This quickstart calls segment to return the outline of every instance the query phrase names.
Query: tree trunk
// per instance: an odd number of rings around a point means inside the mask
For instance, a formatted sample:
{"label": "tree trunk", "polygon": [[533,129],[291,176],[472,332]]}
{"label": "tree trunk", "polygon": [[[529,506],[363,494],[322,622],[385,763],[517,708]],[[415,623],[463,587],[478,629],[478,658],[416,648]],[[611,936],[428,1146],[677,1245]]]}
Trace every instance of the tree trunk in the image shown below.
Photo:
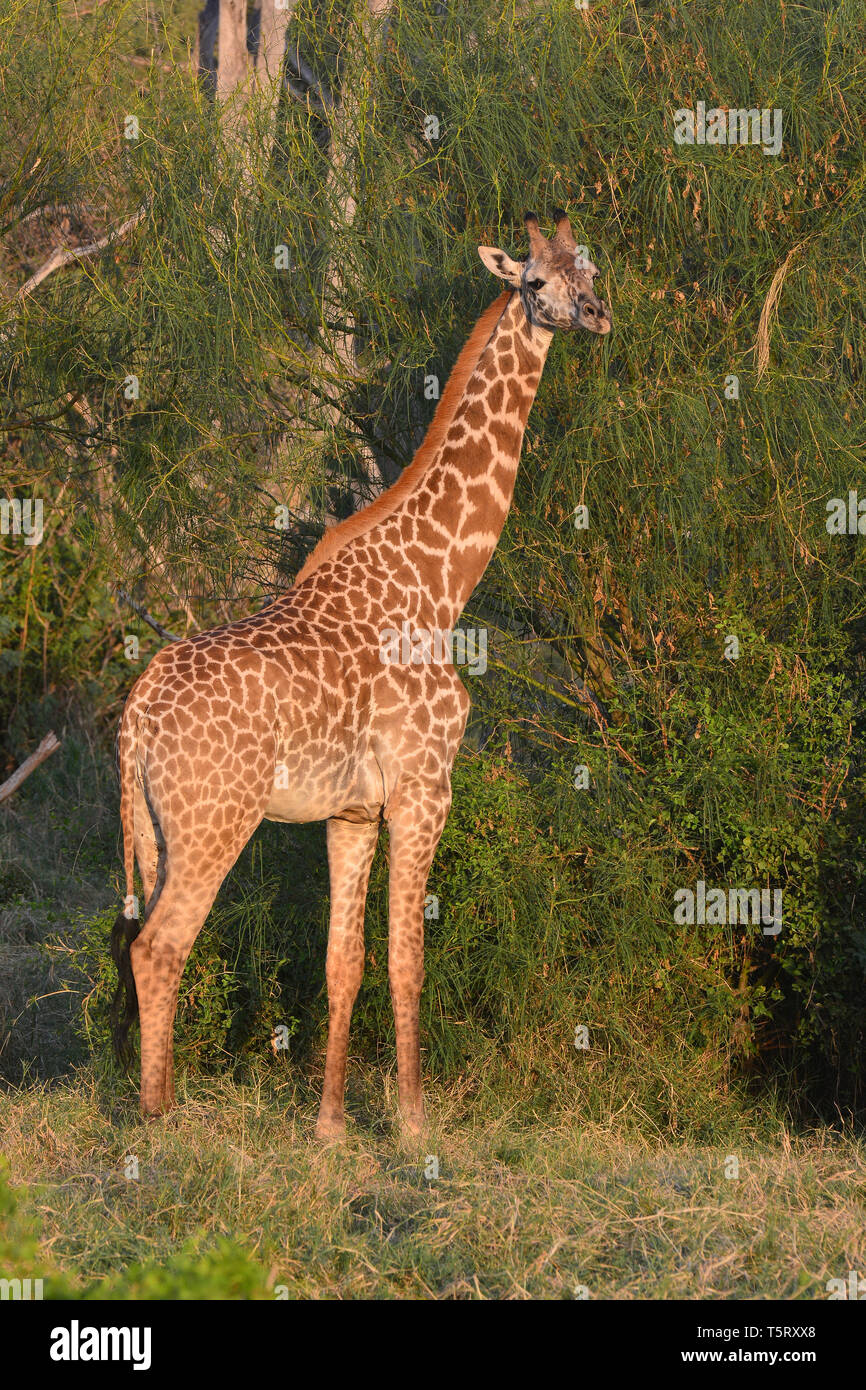
{"label": "tree trunk", "polygon": [[218,56],[216,94],[218,101],[224,102],[244,83],[250,72],[250,56],[247,49],[247,0],[219,0]]}
{"label": "tree trunk", "polygon": [[[326,184],[326,194],[329,205],[331,234],[338,247],[332,256],[325,275],[323,302],[324,317],[347,325],[346,330],[334,329],[326,364],[336,375],[353,380],[357,370],[353,313],[346,306],[347,290],[352,288],[340,250],[343,234],[352,228],[357,210],[358,176],[355,160],[361,113],[371,90],[372,81],[371,62],[379,51],[392,0],[366,0],[366,13],[362,16],[357,45],[347,56],[342,76],[342,95],[331,121],[330,166]],[[386,484],[370,447],[363,445],[360,450],[367,479],[367,490],[378,494]],[[349,487],[357,507],[368,501],[364,487],[355,484]],[[339,417],[335,408],[325,411],[327,423],[334,425]]]}
{"label": "tree trunk", "polygon": [[[278,104],[283,72],[287,29],[296,8],[296,0],[262,0],[257,15],[257,34],[252,33],[246,0],[208,0],[199,16],[199,73],[212,77],[217,100],[224,103],[246,85],[250,96],[256,87],[268,107],[269,120],[264,125],[271,131]],[[218,59],[213,55],[218,34]],[[255,36],[255,54],[249,52]]]}

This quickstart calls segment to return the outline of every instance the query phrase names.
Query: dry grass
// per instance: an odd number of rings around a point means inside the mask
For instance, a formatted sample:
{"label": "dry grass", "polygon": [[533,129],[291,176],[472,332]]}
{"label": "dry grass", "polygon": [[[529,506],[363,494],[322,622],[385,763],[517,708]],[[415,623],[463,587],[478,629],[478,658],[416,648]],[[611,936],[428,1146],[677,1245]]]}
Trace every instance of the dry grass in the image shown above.
{"label": "dry grass", "polygon": [[[28,1184],[21,1206],[42,1221],[41,1251],[56,1269],[82,1285],[119,1273],[135,1262],[163,1264],[187,1241],[203,1252],[227,1236],[260,1268],[262,1298],[284,1289],[290,1298],[572,1298],[583,1285],[594,1299],[826,1298],[826,1281],[866,1265],[863,1213],[866,1173],[863,1143],[822,1130],[796,1139],[782,1131],[772,1147],[745,1141],[739,1151],[740,1177],[725,1178],[729,1156],[723,1149],[659,1146],[562,1116],[557,1123],[519,1128],[506,1116],[468,1116],[459,1093],[434,1094],[431,1133],[420,1148],[408,1146],[354,1103],[362,1118],[344,1145],[323,1148],[312,1138],[314,1096],[271,1076],[243,1089],[228,1080],[194,1081],[181,1107],[165,1122],[141,1124],[126,1101],[111,1104],[90,1072],[81,1071],[73,1084],[8,1092],[0,1104],[12,1182]],[[139,1181],[126,1180],[122,1166],[130,1153],[139,1157]],[[439,1177],[427,1178],[431,1154],[438,1158]],[[371,1092],[370,1114],[382,1112]]]}

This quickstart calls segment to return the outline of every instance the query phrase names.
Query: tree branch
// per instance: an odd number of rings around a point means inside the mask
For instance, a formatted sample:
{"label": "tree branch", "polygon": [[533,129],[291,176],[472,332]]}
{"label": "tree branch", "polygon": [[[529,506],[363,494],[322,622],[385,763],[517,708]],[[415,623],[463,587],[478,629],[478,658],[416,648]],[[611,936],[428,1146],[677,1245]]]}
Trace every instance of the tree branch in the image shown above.
{"label": "tree branch", "polygon": [[119,226],[95,241],[79,247],[57,247],[45,263],[18,289],[16,298],[21,301],[55,271],[70,263],[91,257],[123,237],[142,220],[146,213],[146,207],[142,207],[131,217]]}
{"label": "tree branch", "polygon": [[119,588],[115,591],[119,598],[124,602],[164,640],[175,642],[184,640],[167,630],[123,590]]}
{"label": "tree branch", "polygon": [[11,796],[33,771],[53,753],[60,746],[60,742],[52,731],[45,736],[34,753],[30,755],[0,787],[0,803]]}

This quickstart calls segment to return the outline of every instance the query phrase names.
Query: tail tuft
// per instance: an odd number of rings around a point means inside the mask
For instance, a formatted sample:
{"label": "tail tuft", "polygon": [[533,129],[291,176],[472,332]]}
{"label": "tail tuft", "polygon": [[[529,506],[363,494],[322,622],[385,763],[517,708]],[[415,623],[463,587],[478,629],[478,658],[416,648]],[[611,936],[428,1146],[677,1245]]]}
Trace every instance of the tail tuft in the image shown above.
{"label": "tail tuft", "polygon": [[118,971],[118,985],[110,1009],[110,1021],[115,1057],[124,1070],[128,1071],[134,1058],[134,1050],[129,1039],[129,1029],[138,1017],[138,1001],[130,954],[130,946],[139,933],[142,924],[136,919],[127,917],[122,911],[116,919],[111,932],[110,941],[111,954]]}

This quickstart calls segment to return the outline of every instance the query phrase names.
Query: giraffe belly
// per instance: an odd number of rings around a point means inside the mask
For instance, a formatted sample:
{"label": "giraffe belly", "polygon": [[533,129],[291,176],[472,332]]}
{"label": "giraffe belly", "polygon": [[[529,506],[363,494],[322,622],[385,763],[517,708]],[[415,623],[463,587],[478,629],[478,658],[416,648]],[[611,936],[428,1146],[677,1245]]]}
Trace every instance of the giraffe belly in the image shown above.
{"label": "giraffe belly", "polygon": [[333,768],[305,769],[303,775],[293,777],[286,764],[278,761],[275,768],[274,783],[263,814],[265,819],[288,823],[303,823],[337,817],[352,820],[376,820],[380,816],[385,798],[382,775],[376,766],[335,775]]}
{"label": "giraffe belly", "polygon": [[264,819],[288,823],[303,823],[328,819],[338,811],[345,798],[324,792],[312,795],[302,788],[285,789],[276,787],[272,793],[264,812]]}

